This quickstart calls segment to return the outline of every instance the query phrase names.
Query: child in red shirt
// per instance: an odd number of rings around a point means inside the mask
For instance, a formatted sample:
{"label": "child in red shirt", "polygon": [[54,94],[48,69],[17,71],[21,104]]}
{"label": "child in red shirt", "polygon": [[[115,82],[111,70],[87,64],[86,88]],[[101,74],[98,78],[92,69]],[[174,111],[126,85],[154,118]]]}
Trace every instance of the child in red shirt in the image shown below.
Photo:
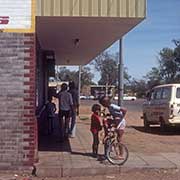
{"label": "child in red shirt", "polygon": [[90,129],[93,136],[93,142],[92,147],[93,157],[97,157],[98,153],[99,137],[99,132],[102,128],[100,119],[101,107],[99,104],[95,104],[91,107],[93,108],[91,109],[93,113],[91,116],[91,127]]}

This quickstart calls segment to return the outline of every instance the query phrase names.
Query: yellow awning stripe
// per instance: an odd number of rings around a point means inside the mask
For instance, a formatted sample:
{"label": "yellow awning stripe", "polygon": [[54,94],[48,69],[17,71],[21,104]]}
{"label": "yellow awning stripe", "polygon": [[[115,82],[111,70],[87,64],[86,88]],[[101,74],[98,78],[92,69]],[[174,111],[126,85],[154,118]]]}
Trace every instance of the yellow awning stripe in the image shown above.
{"label": "yellow awning stripe", "polygon": [[37,0],[36,15],[39,16],[73,16],[77,17],[81,16],[96,17],[127,17],[144,18],[146,15],[146,0]]}

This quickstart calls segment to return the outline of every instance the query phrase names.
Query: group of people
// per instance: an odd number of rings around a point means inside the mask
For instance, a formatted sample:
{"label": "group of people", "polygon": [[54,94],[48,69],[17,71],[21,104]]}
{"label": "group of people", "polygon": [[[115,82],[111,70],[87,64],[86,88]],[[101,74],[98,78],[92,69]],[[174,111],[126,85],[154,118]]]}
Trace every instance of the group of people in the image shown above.
{"label": "group of people", "polygon": [[[78,92],[73,81],[72,81],[68,83],[70,84],[64,83],[61,86],[61,90],[57,93],[53,94],[54,97],[58,98],[59,104],[59,110],[58,114],[60,126],[60,140],[63,141],[69,137],[75,137],[76,119],[76,117],[79,113],[79,103]],[[49,105],[50,112],[55,112],[56,110],[55,106],[53,104],[55,103],[50,102],[51,105]],[[53,121],[49,118],[53,117],[52,114],[53,113],[48,113],[48,121],[52,122]],[[50,101],[51,101],[52,97],[49,97]],[[48,124],[51,126],[51,123]],[[48,103],[47,106],[48,108]],[[51,110],[50,108],[51,106]]]}
{"label": "group of people", "polygon": [[[114,123],[117,133],[117,139],[120,143],[122,141],[122,137],[124,133],[125,125],[126,127],[126,122],[124,118],[127,111],[126,109],[117,105],[111,103],[111,101],[109,97],[103,96],[105,97],[100,98],[99,100],[99,104],[93,104],[91,110],[92,110],[91,121],[91,125],[90,130],[92,134],[93,138],[92,149],[92,153],[93,157],[98,157],[99,136],[99,132],[104,128],[105,136],[105,138],[107,134],[107,130],[110,124],[110,123]],[[75,137],[76,119],[76,117],[79,113],[79,103],[78,92],[75,86],[75,82],[69,82],[69,86],[65,83],[62,84],[59,93],[52,95],[57,98],[58,98],[59,102],[59,110],[58,114],[60,126],[60,139],[63,141],[69,137]],[[49,128],[50,126],[53,130],[53,124],[54,112],[56,111],[56,107],[54,103],[51,102],[52,98],[52,97],[49,98],[49,102],[47,105],[47,111],[49,111],[48,116],[49,122]],[[107,118],[103,118],[101,121],[101,105],[105,108],[107,108],[109,112],[109,115],[112,116],[112,122],[110,122],[109,123]]]}
{"label": "group of people", "polygon": [[[113,123],[115,126],[117,133],[117,139],[120,143],[122,141],[122,137],[124,133],[124,131],[126,124],[124,117],[127,111],[126,109],[117,105],[111,103],[111,101],[109,97],[105,97],[105,96],[101,98],[100,98],[99,102],[100,104],[94,104],[92,107],[91,125],[90,129],[93,137],[92,149],[92,153],[93,157],[98,157],[99,136],[99,131],[101,131],[103,127],[104,128],[105,136],[106,138],[107,133],[107,129],[108,129],[110,124]],[[102,106],[108,109],[110,117],[111,115],[112,117],[112,122],[108,122],[108,119],[104,118],[105,119],[101,120],[101,108],[100,103]],[[119,158],[122,158],[121,155],[122,154],[119,154]],[[104,153],[106,154],[106,148]]]}

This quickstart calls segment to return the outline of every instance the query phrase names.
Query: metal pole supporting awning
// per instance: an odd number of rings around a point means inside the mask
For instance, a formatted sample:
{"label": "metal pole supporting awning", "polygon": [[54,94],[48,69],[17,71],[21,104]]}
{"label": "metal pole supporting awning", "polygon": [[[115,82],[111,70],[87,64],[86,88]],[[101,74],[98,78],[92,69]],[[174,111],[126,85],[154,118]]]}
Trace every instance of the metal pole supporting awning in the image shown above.
{"label": "metal pole supporting awning", "polygon": [[123,105],[123,100],[124,84],[124,69],[123,58],[122,49],[123,51],[122,44],[122,37],[119,41],[119,57],[118,72],[118,105],[121,106]]}

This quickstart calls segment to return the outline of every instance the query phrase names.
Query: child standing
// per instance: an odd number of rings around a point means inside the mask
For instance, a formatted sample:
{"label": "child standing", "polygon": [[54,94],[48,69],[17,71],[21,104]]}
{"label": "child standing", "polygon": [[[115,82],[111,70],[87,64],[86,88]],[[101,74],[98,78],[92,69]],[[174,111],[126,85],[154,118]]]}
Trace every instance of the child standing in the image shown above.
{"label": "child standing", "polygon": [[55,117],[56,107],[55,103],[52,102],[52,97],[51,95],[48,99],[48,101],[46,105],[47,118],[48,124],[48,134],[52,134],[53,133],[54,125],[54,121]]}
{"label": "child standing", "polygon": [[98,153],[99,137],[99,132],[102,128],[100,118],[101,106],[99,104],[95,104],[92,106],[92,110],[93,114],[91,116],[91,128],[90,128],[93,138],[93,142],[92,147],[93,157],[97,157]]}

